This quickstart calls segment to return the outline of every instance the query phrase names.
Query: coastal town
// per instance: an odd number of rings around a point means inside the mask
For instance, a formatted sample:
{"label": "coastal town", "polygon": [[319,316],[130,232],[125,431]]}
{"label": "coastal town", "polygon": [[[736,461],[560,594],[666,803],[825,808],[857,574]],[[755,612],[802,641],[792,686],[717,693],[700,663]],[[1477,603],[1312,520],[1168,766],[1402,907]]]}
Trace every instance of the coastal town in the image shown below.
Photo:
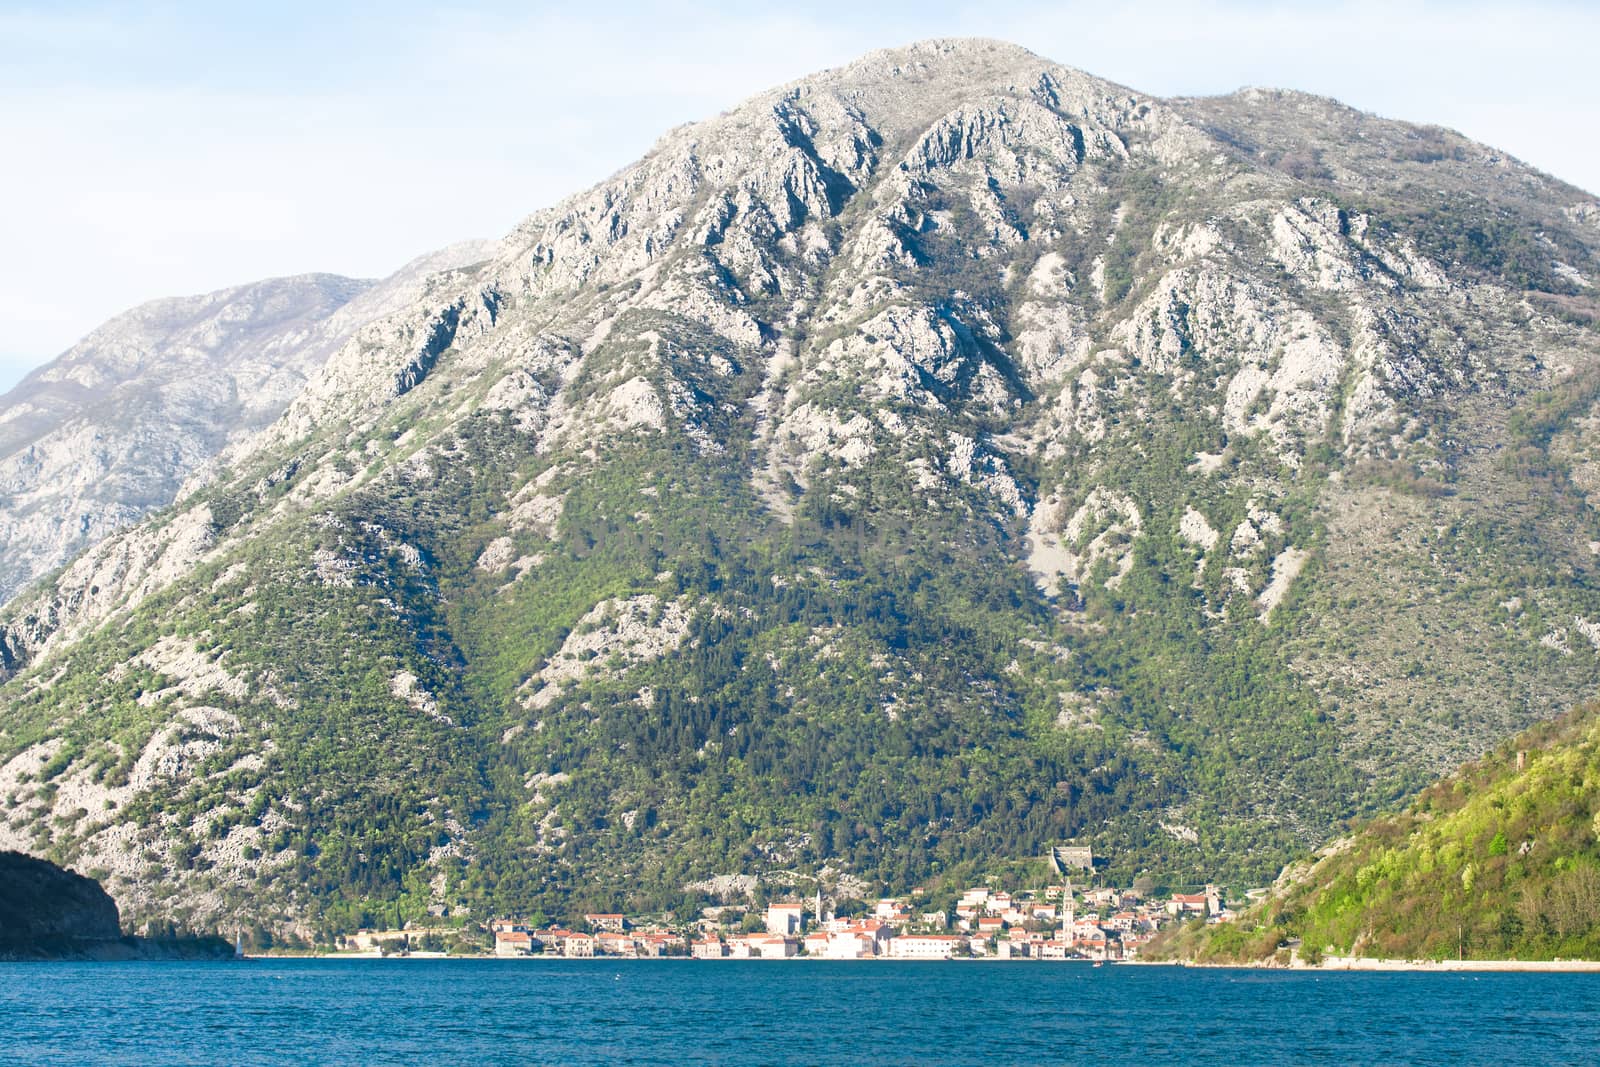
{"label": "coastal town", "polygon": [[[535,928],[510,918],[491,922],[494,955],[502,957],[553,956],[571,958],[688,956],[698,960],[810,958],[836,960],[896,959],[913,960],[968,958],[1114,961],[1129,960],[1166,923],[1202,918],[1209,922],[1228,922],[1235,916],[1213,885],[1200,892],[1147,898],[1132,889],[1101,888],[1076,891],[1067,883],[1014,893],[981,885],[965,890],[951,912],[919,908],[920,889],[905,896],[878,899],[866,913],[836,917],[819,898],[769,903],[761,913],[737,908],[712,908],[688,929],[634,923],[623,914],[585,914],[581,929]],[[745,929],[757,920],[760,929]]]}
{"label": "coastal town", "polygon": [[901,960],[959,959],[1125,961],[1135,959],[1163,926],[1197,920],[1210,924],[1233,922],[1238,913],[1216,885],[1158,888],[1152,879],[1140,876],[1127,888],[1096,884],[1095,869],[1104,862],[1087,845],[1063,844],[1047,850],[1040,886],[1011,890],[991,883],[966,886],[957,893],[948,885],[932,890],[918,885],[902,895],[864,899],[859,891],[827,898],[818,879],[810,895],[791,894],[757,903],[728,903],[703,907],[695,916],[635,916],[618,912],[586,913],[564,925],[499,916],[476,928],[477,939],[463,940],[460,929],[363,930],[337,938],[340,954],[442,955],[447,938],[461,951],[504,958],[643,958],[684,957],[700,960],[756,959]]}
{"label": "coastal town", "polygon": [[[1199,919],[1211,924],[1231,921],[1236,914],[1215,885],[1191,892],[1152,893],[1148,888],[1074,887],[1070,878],[1035,889],[1014,891],[983,885],[966,888],[949,910],[935,906],[929,893],[919,887],[902,896],[851,902],[850,914],[836,914],[819,890],[808,898],[771,901],[763,909],[740,904],[706,908],[690,922],[653,921],[620,913],[588,913],[572,925],[537,925],[509,916],[487,922],[482,950],[502,958],[637,958],[684,957],[700,960],[758,959],[903,960],[957,959],[1122,961],[1134,959],[1164,924]],[[341,938],[340,946],[346,953],[415,954],[419,930],[398,938],[393,932],[363,931]]]}

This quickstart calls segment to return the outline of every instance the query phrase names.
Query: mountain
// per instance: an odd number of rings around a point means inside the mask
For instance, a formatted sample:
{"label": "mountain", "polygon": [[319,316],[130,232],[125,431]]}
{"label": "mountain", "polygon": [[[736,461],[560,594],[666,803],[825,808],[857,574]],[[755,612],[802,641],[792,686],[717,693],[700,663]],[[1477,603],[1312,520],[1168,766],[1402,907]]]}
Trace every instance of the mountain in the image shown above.
{"label": "mountain", "polygon": [[1289,867],[1266,899],[1230,926],[1183,930],[1165,948],[1171,954],[1208,960],[1240,962],[1288,954],[1287,945],[1298,940],[1300,957],[1311,961],[1327,954],[1403,959],[1594,959],[1600,951],[1600,705],[1591,703],[1499,746],[1494,752],[1428,788],[1402,812],[1380,818],[1332,844],[1312,860]]}
{"label": "mountain", "polygon": [[241,913],[302,936],[428,913],[692,909],[728,892],[824,881],[840,895],[1034,868],[1049,844],[1092,842],[1108,877],[1266,882],[1286,861],[1593,690],[1600,677],[1600,523],[1589,495],[1599,487],[1600,207],[1593,197],[1446,130],[1378,119],[1305,94],[1250,90],[1213,100],[1151,98],[997,42],[934,41],[866,56],[667,134],[642,161],[517,226],[490,261],[436,276],[412,303],[355,331],[270,426],[235,447],[173,506],[98,544],[0,615],[0,843],[103,871],[128,916],[201,925]]}
{"label": "mountain", "polygon": [[267,280],[198,296],[152,301],[110,320],[55,360],[33,372],[0,400],[0,603],[93,544],[173,501],[186,480],[205,468],[222,449],[276,420],[313,372],[363,324],[420,298],[426,275],[490,256],[490,242],[466,242],[420,258],[378,283],[320,274]]}

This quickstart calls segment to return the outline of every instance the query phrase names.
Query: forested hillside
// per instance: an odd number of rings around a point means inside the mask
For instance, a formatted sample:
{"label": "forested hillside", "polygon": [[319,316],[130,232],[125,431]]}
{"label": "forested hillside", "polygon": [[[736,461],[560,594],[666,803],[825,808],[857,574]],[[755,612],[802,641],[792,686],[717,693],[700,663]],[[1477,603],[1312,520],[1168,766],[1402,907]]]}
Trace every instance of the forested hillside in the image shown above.
{"label": "forested hillside", "polygon": [[1593,959],[1600,955],[1600,705],[1590,703],[1552,722],[1542,724],[1427,789],[1401,813],[1377,818],[1312,861],[1289,869],[1270,898],[1230,926],[1182,930],[1156,951],[1211,962],[1246,961],[1284,955],[1290,942],[1299,941],[1298,955],[1311,963],[1329,953],[1393,959]]}

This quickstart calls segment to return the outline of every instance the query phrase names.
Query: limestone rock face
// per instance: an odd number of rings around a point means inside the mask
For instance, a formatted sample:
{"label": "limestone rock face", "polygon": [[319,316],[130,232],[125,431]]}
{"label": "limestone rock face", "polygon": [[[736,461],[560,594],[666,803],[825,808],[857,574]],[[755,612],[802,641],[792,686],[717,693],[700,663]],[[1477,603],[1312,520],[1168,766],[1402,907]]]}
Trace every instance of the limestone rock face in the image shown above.
{"label": "limestone rock face", "polygon": [[[1600,683],[1600,572],[1599,213],[1592,197],[1445,130],[1380,119],[1305,95],[1253,89],[1221,98],[1159,100],[994,41],[940,40],[874,53],[670,132],[637,164],[528,218],[495,247],[387,287],[304,279],[270,324],[267,295],[232,294],[193,322],[170,389],[212,413],[151,490],[94,532],[172,504],[93,544],[30,533],[33,558],[67,564],[0,612],[0,844],[48,843],[109,872],[126,907],[147,918],[174,910],[149,873],[183,884],[185,919],[204,923],[256,899],[284,929],[310,930],[330,895],[468,909],[590,880],[704,879],[743,868],[865,870],[886,856],[923,856],[952,868],[1004,848],[1030,855],[1079,832],[1132,862],[1206,881],[1228,863],[1253,873],[1440,767],[1474,755]],[[154,378],[158,345],[104,342],[122,356],[63,361],[48,384],[65,391]],[[66,424],[8,453],[15,500],[46,491],[37,470],[73,467]],[[233,303],[256,339],[206,348]],[[116,481],[89,464],[79,496]],[[34,425],[19,396],[0,425]]]}

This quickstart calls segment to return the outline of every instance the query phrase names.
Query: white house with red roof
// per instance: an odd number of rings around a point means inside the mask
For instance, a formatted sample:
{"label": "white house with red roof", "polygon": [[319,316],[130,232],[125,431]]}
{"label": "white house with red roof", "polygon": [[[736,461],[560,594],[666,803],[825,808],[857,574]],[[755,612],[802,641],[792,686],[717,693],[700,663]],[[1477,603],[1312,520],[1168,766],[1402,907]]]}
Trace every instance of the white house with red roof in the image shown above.
{"label": "white house with red roof", "polygon": [[748,955],[744,958],[775,959],[783,959],[797,955],[799,944],[796,939],[772,934],[752,934],[743,939]]}
{"label": "white house with red roof", "polygon": [[634,935],[635,950],[637,955],[652,958],[668,955],[671,949],[683,945],[683,938],[658,931]]}
{"label": "white house with red roof", "polygon": [[861,930],[846,930],[829,935],[823,954],[826,959],[859,959],[870,958],[878,954],[878,942],[872,934]]}
{"label": "white house with red roof", "polygon": [[1053,938],[1044,941],[1037,946],[1037,957],[1041,959],[1051,959],[1058,960],[1070,958],[1072,954],[1072,943],[1068,940],[1061,938]]}
{"label": "white house with red roof", "polygon": [[494,932],[494,952],[497,957],[515,957],[532,955],[535,939],[526,930],[500,929]]}
{"label": "white house with red roof", "polygon": [[637,954],[634,938],[628,934],[617,932],[606,931],[594,935],[594,944],[597,955],[620,956],[633,956]]}
{"label": "white house with red roof", "polygon": [[1172,916],[1180,916],[1188,914],[1196,914],[1203,915],[1207,914],[1208,897],[1206,893],[1192,894],[1173,893],[1165,908]]}

